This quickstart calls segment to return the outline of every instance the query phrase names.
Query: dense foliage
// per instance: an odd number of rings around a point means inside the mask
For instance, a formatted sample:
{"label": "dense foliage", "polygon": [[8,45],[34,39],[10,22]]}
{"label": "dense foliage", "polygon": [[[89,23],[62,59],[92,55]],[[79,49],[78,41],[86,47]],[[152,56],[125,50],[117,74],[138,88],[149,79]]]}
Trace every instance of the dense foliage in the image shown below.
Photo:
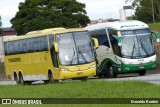
{"label": "dense foliage", "polygon": [[12,27],[16,29],[18,35],[24,34],[30,31],[40,30],[43,29],[57,27],[61,27],[72,28],[76,27],[85,26],[90,22],[89,18],[86,14],[85,8],[85,4],[77,2],[76,0],[25,0],[25,1],[23,4],[22,1],[19,5],[19,10],[16,14],[14,18],[11,19]]}
{"label": "dense foliage", "polygon": [[[126,0],[126,2],[131,2],[133,7],[134,7],[135,11],[134,19],[140,20],[146,22],[152,22],[153,20],[153,15],[154,13],[155,20],[158,21],[160,20],[160,0]],[[153,10],[152,7],[152,3],[153,5]]]}
{"label": "dense foliage", "polygon": [[3,32],[1,28],[2,27],[1,16],[0,17],[0,35],[2,35],[2,31]]}

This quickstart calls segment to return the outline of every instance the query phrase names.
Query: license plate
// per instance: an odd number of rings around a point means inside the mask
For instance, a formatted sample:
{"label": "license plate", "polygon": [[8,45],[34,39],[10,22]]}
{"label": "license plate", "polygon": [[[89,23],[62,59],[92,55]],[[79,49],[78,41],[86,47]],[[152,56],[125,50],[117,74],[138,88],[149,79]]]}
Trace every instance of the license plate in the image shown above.
{"label": "license plate", "polygon": [[83,72],[78,72],[77,75],[83,75]]}
{"label": "license plate", "polygon": [[145,68],[142,66],[138,68],[143,69]]}

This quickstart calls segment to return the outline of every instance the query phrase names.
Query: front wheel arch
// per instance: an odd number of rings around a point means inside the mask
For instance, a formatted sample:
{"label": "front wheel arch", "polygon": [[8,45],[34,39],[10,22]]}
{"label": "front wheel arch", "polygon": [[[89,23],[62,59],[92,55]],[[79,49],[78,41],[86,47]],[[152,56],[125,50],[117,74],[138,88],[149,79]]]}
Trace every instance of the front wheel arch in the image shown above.
{"label": "front wheel arch", "polygon": [[48,70],[48,79],[49,83],[52,83],[53,81],[53,72],[50,70]]}
{"label": "front wheel arch", "polygon": [[14,82],[15,80],[17,84],[18,82],[18,77],[16,72],[14,70],[13,76]]}
{"label": "front wheel arch", "polygon": [[25,82],[23,78],[23,73],[22,75],[21,71],[19,71],[19,81],[18,82],[23,85],[25,84]]}
{"label": "front wheel arch", "polygon": [[112,63],[110,62],[108,62],[107,65],[107,77],[114,78],[118,77],[117,76],[117,72],[114,71],[114,67]]}

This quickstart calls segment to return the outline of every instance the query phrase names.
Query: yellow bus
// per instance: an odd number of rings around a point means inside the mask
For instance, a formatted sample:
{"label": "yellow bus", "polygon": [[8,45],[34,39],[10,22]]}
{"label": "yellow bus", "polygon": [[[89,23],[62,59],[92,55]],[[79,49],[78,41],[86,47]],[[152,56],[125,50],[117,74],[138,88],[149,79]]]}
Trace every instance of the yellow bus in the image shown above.
{"label": "yellow bus", "polygon": [[85,29],[79,28],[72,29],[58,28],[52,28],[48,29],[37,31],[30,32],[25,35],[21,36],[11,37],[4,40],[5,54],[5,59],[4,57],[6,72],[6,76],[7,80],[13,80],[20,84],[31,83],[34,81],[39,81],[50,82],[68,79],[73,79],[77,78],[83,80],[87,80],[87,77],[96,75],[96,65],[94,51],[95,48],[98,48],[98,43],[97,39],[93,38],[92,41],[89,34]]}

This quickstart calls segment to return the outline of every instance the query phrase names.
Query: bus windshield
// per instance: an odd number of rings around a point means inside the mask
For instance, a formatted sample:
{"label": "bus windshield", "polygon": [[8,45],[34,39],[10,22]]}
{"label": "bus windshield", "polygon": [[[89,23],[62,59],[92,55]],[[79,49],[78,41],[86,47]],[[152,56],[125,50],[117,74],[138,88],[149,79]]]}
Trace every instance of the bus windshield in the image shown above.
{"label": "bus windshield", "polygon": [[142,29],[138,30],[134,30],[126,31],[121,31],[122,37],[122,47],[121,49],[122,57],[127,58],[135,59],[138,58],[148,57],[154,55],[155,53],[153,38],[152,39],[151,33],[149,29]]}
{"label": "bus windshield", "polygon": [[88,32],[74,32],[72,33],[67,33],[56,35],[56,39],[58,43],[59,49],[59,59],[61,64],[64,65],[73,65],[89,63],[94,61],[94,57],[93,48],[91,43],[91,39]]}

